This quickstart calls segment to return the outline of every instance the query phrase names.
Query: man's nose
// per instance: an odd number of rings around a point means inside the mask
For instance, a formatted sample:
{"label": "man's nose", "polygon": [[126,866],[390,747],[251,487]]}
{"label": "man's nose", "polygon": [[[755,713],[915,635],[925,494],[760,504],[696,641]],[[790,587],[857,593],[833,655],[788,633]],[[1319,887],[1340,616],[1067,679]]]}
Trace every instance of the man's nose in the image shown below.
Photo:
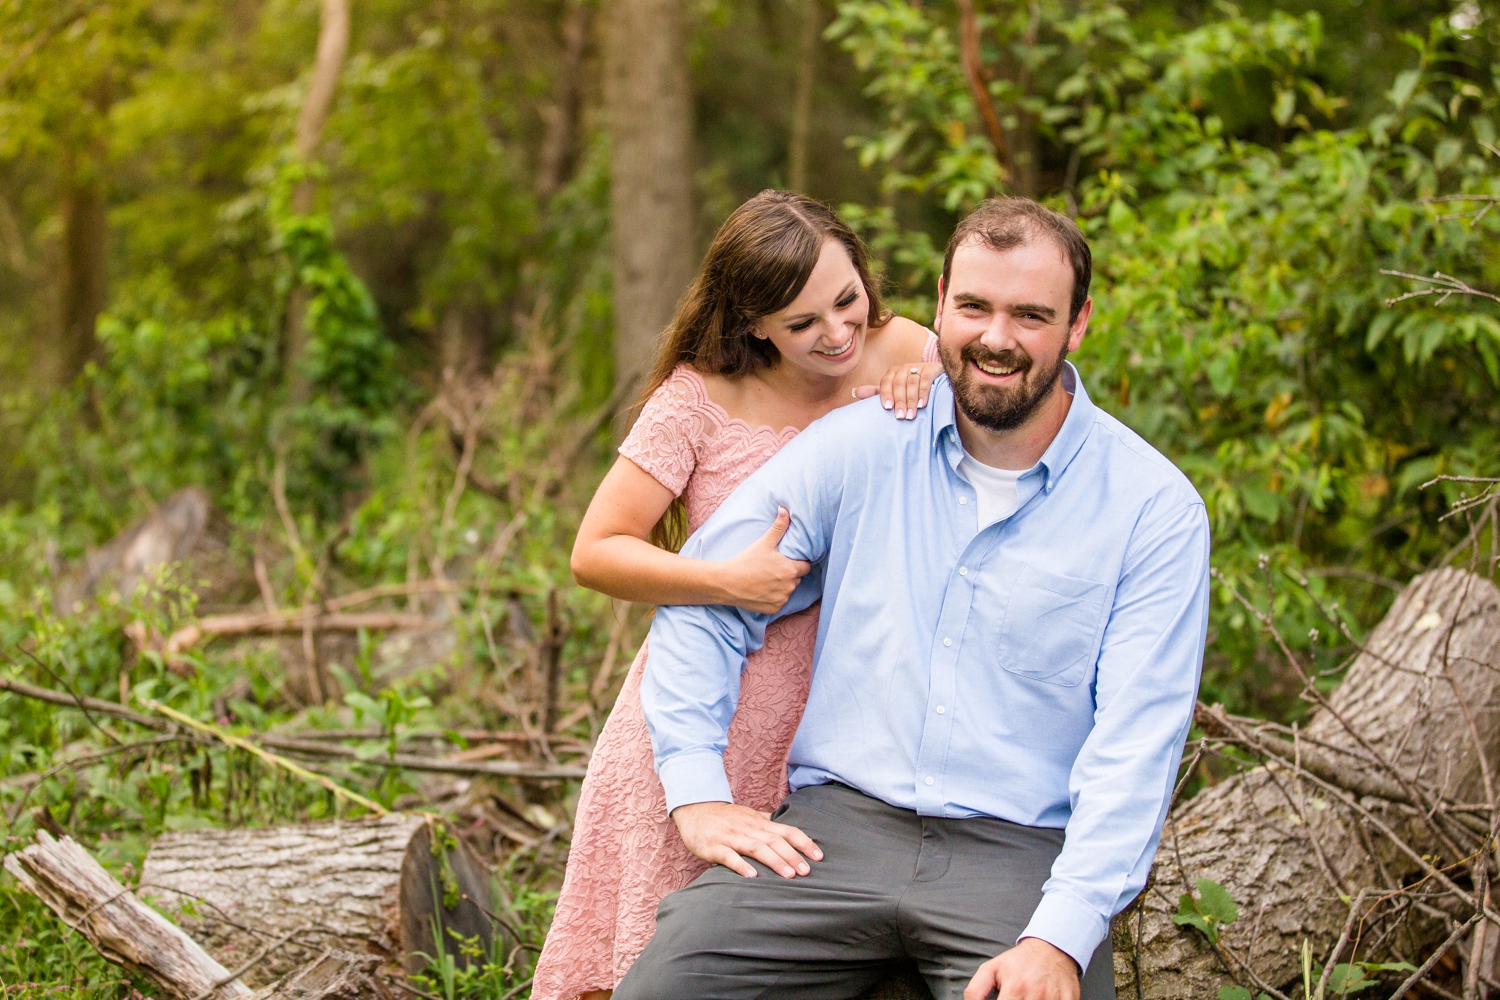
{"label": "man's nose", "polygon": [[1018,342],[1014,335],[1013,325],[1010,316],[1003,314],[996,314],[980,338],[980,342],[985,348],[994,353],[999,353],[1018,347]]}

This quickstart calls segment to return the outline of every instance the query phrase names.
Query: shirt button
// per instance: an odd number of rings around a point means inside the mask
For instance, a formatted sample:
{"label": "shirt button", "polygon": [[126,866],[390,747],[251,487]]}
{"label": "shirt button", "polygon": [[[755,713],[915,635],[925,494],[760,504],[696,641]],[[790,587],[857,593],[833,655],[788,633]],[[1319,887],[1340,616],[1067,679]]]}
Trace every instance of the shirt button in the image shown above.
{"label": "shirt button", "polygon": [[964,496],[961,496],[958,501],[960,505],[966,505],[968,497]]}
{"label": "shirt button", "polygon": [[945,714],[945,706],[937,706],[936,710],[937,714]]}
{"label": "shirt button", "polygon": [[943,646],[952,646],[952,639],[946,636],[943,640]]}
{"label": "shirt button", "polygon": [[925,784],[929,786],[934,784],[934,779],[931,775],[925,778]]}
{"label": "shirt button", "polygon": [[959,574],[962,576],[966,576],[968,571],[966,566],[959,568]]}

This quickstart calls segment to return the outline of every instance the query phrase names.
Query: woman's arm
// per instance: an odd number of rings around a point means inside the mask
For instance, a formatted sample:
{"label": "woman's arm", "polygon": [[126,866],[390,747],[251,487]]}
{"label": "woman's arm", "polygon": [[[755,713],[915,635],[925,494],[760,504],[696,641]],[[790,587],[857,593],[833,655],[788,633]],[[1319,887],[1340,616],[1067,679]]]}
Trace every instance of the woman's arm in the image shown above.
{"label": "woman's arm", "polygon": [[783,509],[765,535],[734,558],[726,561],[696,561],[659,548],[649,541],[651,531],[675,498],[671,491],[629,459],[619,457],[597,490],[580,525],[570,563],[577,583],[616,598],[640,603],[685,605],[728,604],[767,614],[779,611],[810,567],[808,563],[784,558],[776,547],[790,522],[790,515]]}

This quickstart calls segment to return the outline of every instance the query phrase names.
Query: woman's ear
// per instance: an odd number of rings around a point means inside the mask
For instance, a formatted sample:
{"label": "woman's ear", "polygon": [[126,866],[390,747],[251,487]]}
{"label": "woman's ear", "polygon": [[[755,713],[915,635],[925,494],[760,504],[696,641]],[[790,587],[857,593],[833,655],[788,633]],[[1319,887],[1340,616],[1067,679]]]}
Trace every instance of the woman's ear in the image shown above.
{"label": "woman's ear", "polygon": [[749,331],[751,335],[759,339],[766,340],[770,339],[763,329],[763,320],[755,320],[750,324]]}

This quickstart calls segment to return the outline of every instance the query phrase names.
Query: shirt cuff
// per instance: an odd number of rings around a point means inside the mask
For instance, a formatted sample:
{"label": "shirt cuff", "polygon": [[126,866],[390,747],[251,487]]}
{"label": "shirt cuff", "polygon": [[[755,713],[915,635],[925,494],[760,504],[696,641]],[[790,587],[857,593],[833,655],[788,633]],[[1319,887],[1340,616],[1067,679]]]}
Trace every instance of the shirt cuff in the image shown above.
{"label": "shirt cuff", "polygon": [[734,802],[721,756],[711,751],[697,751],[677,755],[661,762],[657,768],[665,793],[668,814],[680,806],[703,802]]}
{"label": "shirt cuff", "polygon": [[1087,971],[1090,959],[1109,931],[1109,924],[1094,909],[1062,891],[1054,891],[1045,894],[1018,940],[1033,937],[1046,941],[1072,957],[1079,967],[1080,975]]}

